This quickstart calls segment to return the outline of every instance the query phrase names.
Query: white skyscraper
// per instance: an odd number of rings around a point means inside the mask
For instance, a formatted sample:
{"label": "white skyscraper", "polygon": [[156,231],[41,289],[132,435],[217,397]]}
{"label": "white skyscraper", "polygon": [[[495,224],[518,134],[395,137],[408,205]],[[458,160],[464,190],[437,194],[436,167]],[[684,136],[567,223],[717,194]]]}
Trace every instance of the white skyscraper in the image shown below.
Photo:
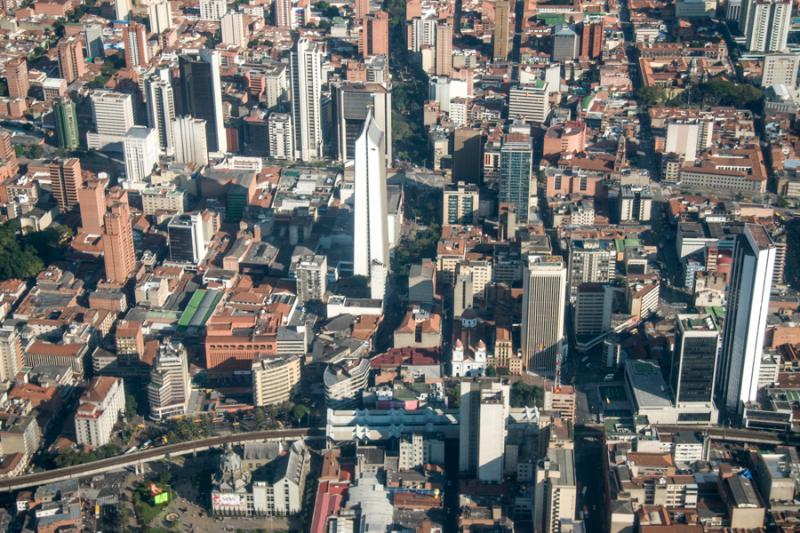
{"label": "white skyscraper", "polygon": [[785,51],[791,19],[792,4],[791,0],[744,0],[742,15],[743,21],[743,33],[746,39],[747,49],[752,52],[772,52]]}
{"label": "white skyscraper", "polygon": [[294,160],[295,156],[295,149],[291,115],[284,113],[273,112],[269,115],[268,122],[269,148],[269,156],[276,159]]}
{"label": "white skyscraper", "polygon": [[728,418],[736,418],[741,414],[744,404],[756,400],[768,310],[776,252],[776,248],[765,228],[757,224],[745,224],[743,233],[737,236],[731,279],[728,287],[728,300],[717,380],[717,407],[726,410]]}
{"label": "white skyscraper", "polygon": [[222,43],[232,45],[242,48],[246,45],[246,40],[244,22],[242,13],[235,12],[231,11],[223,16],[221,22]]}
{"label": "white skyscraper", "polygon": [[557,354],[561,352],[564,335],[564,318],[566,291],[566,269],[561,258],[557,256],[530,256],[523,277],[523,292],[521,334],[521,342],[523,355],[528,371],[551,377],[555,374]]}
{"label": "white skyscraper", "polygon": [[148,176],[149,177],[158,161],[159,148],[158,141],[158,135],[155,129],[142,126],[133,126],[128,132],[124,141],[124,153],[126,173],[126,178],[129,184],[136,184],[144,182]]}
{"label": "white skyscraper", "polygon": [[151,1],[148,7],[148,13],[150,24],[150,30],[154,33],[159,34],[173,27],[172,20],[172,14],[169,0],[151,0]]}
{"label": "white skyscraper", "polygon": [[190,116],[176,117],[171,123],[174,155],[176,162],[187,163],[194,163],[198,165],[208,165],[208,154],[206,136],[206,125],[204,120],[194,118]]}
{"label": "white skyscraper", "polygon": [[219,21],[224,15],[227,8],[227,4],[226,0],[200,0],[199,4],[200,12],[200,19],[203,20]]}
{"label": "white skyscraper", "polygon": [[162,420],[186,414],[191,392],[190,379],[186,348],[179,342],[167,338],[160,346],[150,373],[150,382],[147,388],[148,401],[150,408],[150,417],[154,420]]}
{"label": "white skyscraper", "polygon": [[503,481],[505,440],[507,429],[507,421],[509,410],[510,388],[507,384],[497,380],[481,379],[461,382],[459,412],[460,426],[459,451],[459,471],[475,475],[482,482],[499,482]]}
{"label": "white skyscraper", "polygon": [[295,45],[291,55],[291,72],[292,110],[294,125],[296,158],[305,161],[322,158],[323,153],[323,143],[321,123],[321,109],[322,67],[323,53],[318,43],[301,37]]}
{"label": "white skyscraper", "polygon": [[115,0],[114,4],[115,10],[115,14],[116,20],[127,20],[130,18],[131,4],[130,0]]}
{"label": "white skyscraper", "polygon": [[173,149],[173,143],[172,122],[175,118],[175,104],[172,84],[170,78],[169,69],[162,69],[145,80],[145,92],[147,101],[148,121],[148,126],[156,130],[158,136],[159,146],[162,153],[171,153]]}
{"label": "white skyscraper", "polygon": [[129,129],[134,126],[134,119],[132,103],[132,96],[128,94],[105,90],[97,90],[92,93],[91,98],[92,108],[96,131],[87,133],[87,144],[90,149],[113,149],[117,151],[122,151],[122,144]]}
{"label": "white skyscraper", "polygon": [[370,278],[371,297],[382,299],[385,291],[386,273],[389,267],[389,252],[388,239],[386,169],[384,135],[369,112],[362,135],[356,141],[355,148],[354,211],[354,274]]}

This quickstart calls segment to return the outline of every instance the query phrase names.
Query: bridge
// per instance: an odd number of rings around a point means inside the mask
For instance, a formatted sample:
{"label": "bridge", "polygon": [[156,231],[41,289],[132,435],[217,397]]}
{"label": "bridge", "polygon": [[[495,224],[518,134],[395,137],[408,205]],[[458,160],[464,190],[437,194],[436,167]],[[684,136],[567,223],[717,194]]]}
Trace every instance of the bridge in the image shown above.
{"label": "bridge", "polygon": [[240,433],[166,445],[77,465],[0,480],[0,492],[8,492],[54,482],[89,477],[106,472],[117,471],[127,467],[134,467],[139,471],[143,465],[149,462],[205,451],[231,444],[239,444],[252,441],[295,439],[315,439],[324,438],[325,434],[324,429],[312,428],[268,430]]}

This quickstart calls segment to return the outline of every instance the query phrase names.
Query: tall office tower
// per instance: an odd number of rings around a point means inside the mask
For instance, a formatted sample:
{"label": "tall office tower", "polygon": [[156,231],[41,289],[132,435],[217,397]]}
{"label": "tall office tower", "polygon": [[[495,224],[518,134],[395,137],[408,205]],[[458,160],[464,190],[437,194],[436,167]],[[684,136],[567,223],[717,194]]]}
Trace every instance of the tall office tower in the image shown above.
{"label": "tall office tower", "polygon": [[87,132],[87,144],[89,148],[100,149],[111,147],[117,151],[122,151],[125,136],[134,123],[132,96],[128,94],[104,90],[94,90],[91,95],[92,109],[96,132]]}
{"label": "tall office tower", "polygon": [[295,156],[295,148],[294,143],[295,139],[293,131],[291,115],[287,113],[282,113],[274,112],[269,114],[268,121],[269,151],[270,157],[277,159],[288,160],[294,160]]}
{"label": "tall office tower", "polygon": [[599,22],[592,22],[584,21],[581,26],[580,59],[593,59],[601,57],[604,44],[604,25],[601,19]]}
{"label": "tall office tower", "polygon": [[354,191],[355,198],[354,217],[354,274],[369,277],[372,298],[382,299],[385,292],[385,283],[389,265],[388,226],[385,149],[383,133],[370,113],[361,136],[357,139],[355,147],[355,168]]}
{"label": "tall office tower", "polygon": [[265,406],[276,405],[290,400],[300,385],[301,373],[301,364],[302,358],[296,354],[282,354],[276,357],[267,356],[255,358],[252,363],[253,400],[254,406]]}
{"label": "tall office tower", "polygon": [[69,84],[86,74],[86,66],[83,54],[83,47],[79,38],[72,36],[61,40],[57,46],[57,54],[60,74],[62,78]]}
{"label": "tall office tower", "polygon": [[242,13],[235,12],[231,11],[222,17],[221,22],[222,43],[235,46],[241,48],[245,47],[247,38],[245,32],[244,17]]}
{"label": "tall office tower", "polygon": [[752,52],[780,52],[786,50],[789,29],[791,20],[792,2],[788,0],[743,0],[743,10],[742,14],[743,26],[743,33],[746,39],[747,49]]}
{"label": "tall office tower", "polygon": [[146,65],[150,61],[147,39],[147,32],[144,24],[134,22],[130,22],[123,28],[123,40],[125,56],[125,65],[129,68]]}
{"label": "tall office tower", "polygon": [[194,163],[198,165],[203,166],[208,164],[208,152],[206,134],[206,124],[204,120],[194,118],[190,116],[176,117],[171,123],[173,146],[175,161],[183,163]]}
{"label": "tall office tower", "polygon": [[454,184],[450,184],[445,186],[443,194],[443,226],[456,225],[472,225],[477,224],[478,220],[479,198],[479,188],[475,185],[460,181]]}
{"label": "tall office tower", "polygon": [[708,314],[679,314],[677,318],[677,333],[670,371],[670,383],[676,405],[691,403],[711,404],[713,401],[719,339],[719,331],[713,319]]}
{"label": "tall office tower", "polygon": [[106,213],[105,182],[95,179],[85,182],[78,192],[78,201],[81,219],[81,227],[84,232],[95,235],[102,235],[105,213]]}
{"label": "tall office tower", "polygon": [[764,339],[775,259],[775,248],[767,231],[762,225],[746,224],[741,234],[736,237],[732,273],[728,287],[726,316],[717,379],[717,408],[726,410],[728,417],[735,418],[741,415],[744,404],[757,400],[758,379],[763,350]]}
{"label": "tall office tower", "polygon": [[534,522],[532,530],[543,533],[559,533],[564,531],[563,521],[574,521],[577,507],[577,491],[574,450],[570,448],[561,448],[549,447],[545,458],[537,464],[534,487]]}
{"label": "tall office tower", "polygon": [[391,88],[378,83],[342,82],[336,86],[334,93],[334,104],[336,115],[337,132],[336,137],[339,160],[345,162],[353,159],[356,139],[361,135],[370,109],[379,129],[384,132],[387,162],[391,162],[393,156],[392,151]]}
{"label": "tall office tower", "polygon": [[199,4],[200,12],[200,20],[218,21],[223,17],[227,9],[227,4],[226,0],[200,0]]}
{"label": "tall office tower", "polygon": [[12,98],[26,98],[30,87],[27,63],[25,57],[17,57],[11,59],[5,63],[5,69],[8,92],[8,96]]}
{"label": "tall office tower", "polygon": [[784,85],[791,90],[797,89],[798,71],[800,68],[800,54],[796,53],[788,53],[784,54],[778,53],[765,55],[762,71],[761,87],[766,88],[778,85]]}
{"label": "tall office tower", "polygon": [[495,7],[495,23],[493,37],[493,59],[504,61],[508,59],[509,51],[510,27],[510,0],[496,0]]}
{"label": "tall office tower", "polygon": [[156,34],[160,34],[172,28],[173,27],[171,6],[169,0],[152,0],[148,6],[148,16],[150,24],[150,31]]}
{"label": "tall office tower", "polygon": [[126,174],[126,179],[129,184],[143,183],[152,173],[158,161],[159,147],[157,130],[143,126],[134,126],[128,132],[124,141],[124,155]]}
{"label": "tall office tower", "polygon": [[453,164],[453,180],[464,181],[475,184],[481,184],[483,165],[483,136],[479,128],[459,128],[454,131]]}
{"label": "tall office tower", "polygon": [[557,256],[530,256],[523,275],[523,294],[521,332],[521,345],[523,357],[528,371],[545,376],[554,376],[556,368],[557,354],[562,353],[562,343],[564,336],[564,319],[566,292],[566,268],[561,258]]}
{"label": "tall office tower", "polygon": [[150,372],[150,382],[147,388],[147,395],[150,408],[150,418],[154,420],[164,420],[170,418],[186,415],[191,393],[191,380],[188,367],[188,355],[185,347],[178,341],[167,338],[160,345]]}
{"label": "tall office tower", "polygon": [[614,291],[611,286],[599,283],[582,283],[577,287],[573,315],[574,332],[580,342],[585,339],[592,344],[597,337],[606,333],[610,330]]}
{"label": "tall office tower", "polygon": [[182,55],[179,60],[184,111],[196,118],[203,119],[206,123],[206,139],[209,153],[225,154],[228,150],[223,116],[219,53],[213,50],[201,49],[199,55],[195,56]]}
{"label": "tall office tower", "polygon": [[134,272],[136,267],[136,260],[130,212],[126,191],[114,191],[118,194],[118,199],[113,200],[104,218],[103,248],[106,279],[111,283],[124,284]]}
{"label": "tall office tower", "polygon": [[325,295],[327,290],[327,257],[324,255],[307,255],[299,258],[295,265],[295,277],[297,284],[297,289],[298,303],[303,304],[312,301],[323,301]]}
{"label": "tall office tower", "polygon": [[507,430],[507,420],[509,411],[510,387],[501,381],[483,378],[461,382],[459,412],[460,427],[459,450],[459,472],[473,475],[482,482],[501,482],[503,478],[505,441]]}
{"label": "tall office tower", "polygon": [[10,324],[0,327],[0,381],[6,382],[14,380],[18,371],[23,367],[23,349],[21,335],[14,325]]}
{"label": "tall office tower", "polygon": [[415,52],[420,52],[424,46],[436,47],[436,32],[438,23],[437,19],[431,16],[423,18],[415,18],[412,22],[409,49]]}
{"label": "tall office tower", "polygon": [[294,125],[296,158],[302,161],[308,161],[321,158],[323,154],[322,119],[322,67],[323,53],[319,44],[304,37],[300,37],[297,41],[291,54],[291,78],[293,127]]}
{"label": "tall office tower", "polygon": [[103,29],[103,25],[96,23],[91,23],[84,26],[83,36],[88,58],[92,59],[104,56],[104,47],[102,35]]}
{"label": "tall office tower", "polygon": [[618,196],[619,220],[621,223],[632,222],[648,222],[651,218],[653,195],[649,186],[637,186],[625,185],[620,188]]}
{"label": "tall office tower", "polygon": [[68,98],[64,98],[56,101],[53,106],[54,118],[58,147],[68,150],[74,150],[78,148],[80,144],[80,139],[76,109],[74,103]]}
{"label": "tall office tower", "polygon": [[518,133],[505,134],[500,153],[500,184],[499,201],[515,205],[518,219],[523,222],[528,220],[530,188],[532,169],[532,142],[529,135]]}
{"label": "tall office tower", "polygon": [[114,0],[115,16],[117,21],[126,21],[130,18],[131,6],[131,0]]}
{"label": "tall office tower", "polygon": [[173,88],[170,78],[169,69],[162,69],[145,79],[145,90],[148,120],[148,126],[156,131],[161,153],[171,153],[174,146],[172,124],[176,116]]}
{"label": "tall office tower", "polygon": [[437,25],[436,36],[435,59],[434,70],[436,75],[445,76],[450,76],[452,72],[452,55],[453,27],[450,21],[441,22]]}
{"label": "tall office tower", "polygon": [[567,25],[558,25],[554,30],[552,39],[553,45],[551,57],[553,61],[560,62],[573,61],[578,55],[579,50],[578,41],[578,35]]}
{"label": "tall office tower", "polygon": [[276,27],[283,28],[292,28],[292,0],[274,0],[273,9],[273,23]]}
{"label": "tall office tower", "polygon": [[728,0],[725,11],[725,20],[729,22],[733,22],[737,29],[741,29],[743,25],[742,18],[742,6],[743,0]]}
{"label": "tall office tower", "polygon": [[171,260],[180,262],[199,263],[204,259],[207,252],[202,216],[200,213],[185,213],[174,217],[168,224],[168,240]]}
{"label": "tall office tower", "polygon": [[526,122],[544,124],[547,120],[550,113],[550,105],[549,96],[552,89],[547,81],[537,80],[533,83],[517,85],[509,90],[509,119],[520,119]]}
{"label": "tall office tower", "polygon": [[374,55],[387,55],[389,52],[389,17],[386,11],[380,10],[375,12],[367,14],[362,20],[362,28],[359,40],[359,51],[363,58]]}
{"label": "tall office tower", "polygon": [[453,318],[457,320],[461,318],[465,310],[471,308],[474,303],[473,277],[471,272],[457,273],[453,288]]}
{"label": "tall office tower", "polygon": [[577,287],[583,283],[605,283],[614,279],[616,270],[616,250],[613,239],[572,239],[569,244],[569,293],[572,300],[576,295]]}
{"label": "tall office tower", "polygon": [[370,11],[370,0],[355,0],[354,7],[355,15],[357,19],[363,19]]}
{"label": "tall office tower", "polygon": [[65,160],[57,160],[50,163],[48,167],[50,176],[52,193],[56,200],[60,212],[70,212],[78,202],[78,191],[81,187],[83,183],[82,172],[80,162],[77,158],[73,158]]}

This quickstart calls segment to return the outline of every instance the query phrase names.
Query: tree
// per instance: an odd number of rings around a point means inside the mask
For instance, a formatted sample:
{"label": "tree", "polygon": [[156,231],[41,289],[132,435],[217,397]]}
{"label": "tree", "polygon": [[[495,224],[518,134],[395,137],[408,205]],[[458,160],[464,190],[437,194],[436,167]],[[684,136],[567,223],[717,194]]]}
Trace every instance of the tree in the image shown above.
{"label": "tree", "polygon": [[494,366],[490,366],[486,368],[486,373],[484,374],[488,377],[496,377],[497,375],[497,370]]}
{"label": "tree", "polygon": [[30,240],[33,233],[21,238],[19,234],[19,223],[14,220],[0,226],[0,280],[15,278],[22,279],[34,277],[44,269],[45,263],[38,254],[35,247],[31,245]]}
{"label": "tree", "polygon": [[637,92],[637,98],[642,105],[646,107],[654,106],[663,104],[668,97],[664,88],[657,86],[641,87]]}
{"label": "tree", "polygon": [[129,422],[134,418],[137,412],[138,404],[136,397],[132,394],[127,394],[125,401],[126,402],[125,409],[125,417]]}
{"label": "tree", "polygon": [[529,385],[521,381],[517,381],[512,385],[511,390],[510,405],[513,407],[542,407],[543,405],[544,392],[542,388],[533,385]]}
{"label": "tree", "polygon": [[310,411],[305,405],[297,404],[291,409],[291,417],[294,422],[298,424],[306,417],[307,417]]}

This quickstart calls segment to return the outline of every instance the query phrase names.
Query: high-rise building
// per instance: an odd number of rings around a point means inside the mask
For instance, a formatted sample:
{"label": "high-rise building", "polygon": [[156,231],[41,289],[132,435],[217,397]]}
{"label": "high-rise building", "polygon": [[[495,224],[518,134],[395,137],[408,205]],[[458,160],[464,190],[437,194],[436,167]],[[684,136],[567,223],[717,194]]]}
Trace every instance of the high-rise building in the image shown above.
{"label": "high-rise building", "polygon": [[561,62],[572,61],[577,58],[579,49],[578,44],[578,35],[568,25],[560,25],[555,28],[552,39],[553,43],[553,47],[551,57],[554,62]]}
{"label": "high-rise building", "polygon": [[500,184],[499,201],[515,206],[518,219],[523,222],[528,220],[530,186],[532,171],[532,142],[529,135],[518,133],[510,133],[505,136],[500,151]]}
{"label": "high-rise building", "polygon": [[160,34],[172,28],[173,27],[171,7],[169,0],[152,0],[148,6],[148,16],[150,24],[150,31],[156,34]]}
{"label": "high-rise building", "polygon": [[619,204],[619,220],[621,223],[632,222],[646,222],[650,221],[651,217],[653,194],[649,186],[639,186],[625,185],[620,188],[618,196]]}
{"label": "high-rise building", "polygon": [[670,370],[670,382],[676,406],[688,403],[712,404],[714,397],[714,390],[719,340],[719,332],[716,324],[711,316],[703,314],[679,314],[677,318],[677,332]]}
{"label": "high-rise building", "polygon": [[604,45],[604,25],[601,19],[600,21],[584,21],[581,26],[580,59],[595,59],[601,57]]}
{"label": "high-rise building", "polygon": [[200,14],[200,20],[218,21],[223,17],[227,9],[227,4],[226,0],[200,0],[199,4]]}
{"label": "high-rise building", "polygon": [[293,354],[275,357],[265,357],[255,359],[252,364],[253,396],[254,406],[267,406],[276,405],[290,400],[300,384],[301,372],[301,357]]}
{"label": "high-rise building", "polygon": [[171,261],[194,263],[198,264],[204,259],[207,251],[202,215],[198,213],[186,213],[173,217],[168,226],[168,241]]}
{"label": "high-rise building", "polygon": [[765,55],[762,71],[761,87],[767,88],[778,85],[784,85],[792,91],[797,87],[798,71],[800,68],[800,54],[796,53],[777,53]]}
{"label": "high-rise building", "polygon": [[786,49],[791,19],[791,14],[793,3],[789,0],[743,0],[742,21],[747,50],[754,52],[782,52]]}
{"label": "high-rise building", "polygon": [[579,342],[585,339],[590,343],[610,330],[614,290],[609,285],[598,283],[583,283],[577,286],[573,314],[574,332]]}
{"label": "high-rise building", "polygon": [[292,0],[273,0],[273,23],[276,27],[283,28],[292,28]]}
{"label": "high-rise building", "polygon": [[452,72],[452,55],[453,27],[451,21],[443,21],[438,23],[436,33],[435,61],[434,68],[435,74],[441,76],[450,76]]}
{"label": "high-rise building", "polygon": [[123,379],[115,377],[102,376],[93,378],[89,385],[81,395],[74,419],[77,443],[95,448],[105,445],[110,441],[114,426],[125,409],[125,395]]}
{"label": "high-rise building", "polygon": [[555,374],[558,355],[563,353],[564,319],[566,296],[566,269],[562,259],[557,256],[530,256],[523,275],[523,293],[521,335],[521,348],[527,371],[550,377]]}
{"label": "high-rise building", "polygon": [[474,379],[461,381],[459,412],[460,430],[459,447],[459,472],[472,475],[482,482],[499,482],[503,481],[505,443],[510,396],[510,387],[501,381],[488,379]]}
{"label": "high-rise building", "polygon": [[359,41],[359,51],[363,57],[375,55],[387,55],[389,52],[389,17],[387,11],[379,10],[368,14],[362,20],[362,28]]}
{"label": "high-rise building", "polygon": [[546,122],[550,114],[550,105],[549,96],[552,89],[547,81],[537,80],[532,83],[518,85],[510,89],[509,94],[509,119],[520,119],[526,122],[538,123],[542,124]]}
{"label": "high-rise building", "polygon": [[147,65],[150,59],[149,49],[147,41],[147,32],[144,24],[132,21],[127,24],[123,29],[123,40],[125,55],[125,61],[126,67],[131,68],[139,66]]}
{"label": "high-rise building", "polygon": [[103,242],[105,273],[108,282],[124,285],[136,269],[136,260],[130,211],[126,191],[117,188],[109,192],[110,206],[104,217],[104,225]]}
{"label": "high-rise building", "polygon": [[473,306],[474,300],[473,277],[471,272],[457,273],[453,287],[453,319],[460,319],[465,311]]}
{"label": "high-rise building", "polygon": [[171,123],[174,155],[176,162],[189,163],[194,163],[198,165],[208,165],[208,152],[206,136],[206,121],[188,116],[176,117]]}
{"label": "high-rise building", "polygon": [[103,25],[96,23],[89,23],[84,26],[83,36],[86,48],[88,58],[92,59],[104,57],[103,30]]}
{"label": "high-rise building", "polygon": [[295,277],[297,284],[297,290],[298,304],[303,304],[312,301],[323,301],[327,290],[327,257],[324,255],[311,255],[300,257],[295,264]]}
{"label": "high-rise building", "polygon": [[120,21],[126,21],[130,18],[131,6],[131,0],[114,0],[115,16],[115,20]]}
{"label": "high-rise building", "polygon": [[235,46],[243,49],[247,43],[247,37],[245,31],[244,17],[242,13],[230,11],[221,18],[221,29],[222,43]]}
{"label": "high-rise building", "polygon": [[296,158],[302,161],[308,161],[321,158],[323,154],[322,115],[322,65],[323,53],[319,44],[304,37],[300,37],[297,41],[291,54],[291,77],[293,125],[294,129]]}
{"label": "high-rise building", "polygon": [[351,161],[354,157],[356,139],[361,135],[369,112],[371,111],[378,127],[384,134],[387,162],[392,162],[392,121],[391,88],[379,83],[341,82],[336,87],[334,94],[334,103],[336,116],[337,133],[336,137],[339,161]]}
{"label": "high-rise building", "polygon": [[460,181],[455,184],[450,184],[445,187],[443,194],[443,225],[475,225],[478,221],[479,199],[479,190],[477,186],[473,184],[468,184]]}
{"label": "high-rise building", "polygon": [[83,54],[83,47],[79,38],[72,36],[73,37],[64,38],[57,44],[57,51],[59,70],[62,78],[69,84],[85,75],[86,71],[86,66]]}
{"label": "high-rise building", "polygon": [[11,324],[0,326],[0,381],[4,382],[13,381],[17,373],[23,366],[23,349],[21,336],[15,325]]}
{"label": "high-rise building", "polygon": [[480,130],[476,128],[459,128],[454,131],[453,150],[453,180],[464,181],[475,184],[480,184],[482,178],[483,162],[483,136]]}
{"label": "high-rise building", "polygon": [[354,9],[356,18],[361,19],[367,15],[370,11],[370,0],[355,0],[354,5]]}
{"label": "high-rise building", "polygon": [[143,126],[133,126],[125,136],[124,145],[124,155],[126,174],[126,179],[129,184],[143,183],[151,175],[158,162],[159,144],[158,134],[156,129]]}
{"label": "high-rise building", "polygon": [[83,183],[82,172],[80,162],[77,158],[72,158],[65,160],[57,160],[50,163],[48,167],[50,176],[52,193],[56,200],[60,212],[64,213],[72,210],[78,202],[78,191],[81,187]]}
{"label": "high-rise building", "polygon": [[573,299],[576,295],[577,287],[583,283],[605,283],[614,279],[616,268],[616,249],[613,241],[608,239],[571,239],[569,246],[569,276],[570,298]]}
{"label": "high-rise building", "polygon": [[727,306],[722,345],[717,377],[717,407],[721,410],[725,409],[728,417],[734,418],[741,414],[744,405],[757,399],[758,379],[762,356],[775,258],[775,247],[766,229],[759,224],[746,224],[741,234],[736,237],[732,273],[728,287]]}
{"label": "high-rise building", "polygon": [[539,462],[536,470],[534,490],[534,525],[533,530],[545,533],[558,533],[562,531],[562,522],[575,520],[577,505],[577,489],[574,454],[574,449],[565,447],[559,448],[552,447],[547,449],[547,456]]}
{"label": "high-rise building", "polygon": [[509,0],[497,0],[495,4],[495,23],[493,37],[493,59],[503,61],[508,60],[509,50],[510,28],[510,11],[511,9]]}
{"label": "high-rise building", "polygon": [[119,152],[123,151],[124,139],[129,129],[134,126],[133,99],[130,94],[104,90],[94,90],[91,95],[92,111],[95,124],[95,132],[87,133],[87,144],[89,148],[102,149],[112,149]]}
{"label": "high-rise building", "polygon": [[172,123],[176,116],[175,103],[173,89],[168,69],[162,69],[157,73],[150,76],[145,80],[145,91],[147,102],[148,126],[156,131],[160,150],[163,153],[172,153],[174,145]]}
{"label": "high-rise building", "polygon": [[56,101],[53,106],[54,118],[58,147],[68,150],[74,150],[78,148],[80,144],[80,137],[76,109],[74,104],[69,98],[64,98]]}
{"label": "high-rise building", "polygon": [[81,227],[84,232],[95,235],[102,235],[105,213],[106,213],[105,182],[97,179],[86,181],[78,191],[78,201],[81,218]]}
{"label": "high-rise building", "polygon": [[160,345],[151,369],[150,380],[147,389],[148,402],[150,407],[150,418],[157,421],[186,415],[191,395],[191,385],[188,364],[188,355],[185,347],[178,341],[167,338]]}
{"label": "high-rise building", "polygon": [[24,57],[15,57],[5,63],[5,70],[8,92],[8,96],[12,98],[26,98],[30,86],[27,62]]}
{"label": "high-rise building", "polygon": [[382,299],[384,294],[389,265],[389,247],[388,242],[386,168],[384,136],[370,112],[361,135],[355,142],[355,169],[354,192],[355,199],[354,216],[354,274],[370,278],[371,298]]}
{"label": "high-rise building", "polygon": [[204,120],[206,124],[206,141],[209,152],[222,154],[228,151],[222,104],[222,96],[219,53],[213,50],[201,49],[199,54],[195,56],[182,55],[179,60],[184,111],[194,117]]}
{"label": "high-rise building", "polygon": [[295,139],[292,126],[292,119],[290,114],[274,112],[269,114],[268,121],[269,151],[270,157],[275,159],[294,160],[295,156],[295,148],[294,143]]}

